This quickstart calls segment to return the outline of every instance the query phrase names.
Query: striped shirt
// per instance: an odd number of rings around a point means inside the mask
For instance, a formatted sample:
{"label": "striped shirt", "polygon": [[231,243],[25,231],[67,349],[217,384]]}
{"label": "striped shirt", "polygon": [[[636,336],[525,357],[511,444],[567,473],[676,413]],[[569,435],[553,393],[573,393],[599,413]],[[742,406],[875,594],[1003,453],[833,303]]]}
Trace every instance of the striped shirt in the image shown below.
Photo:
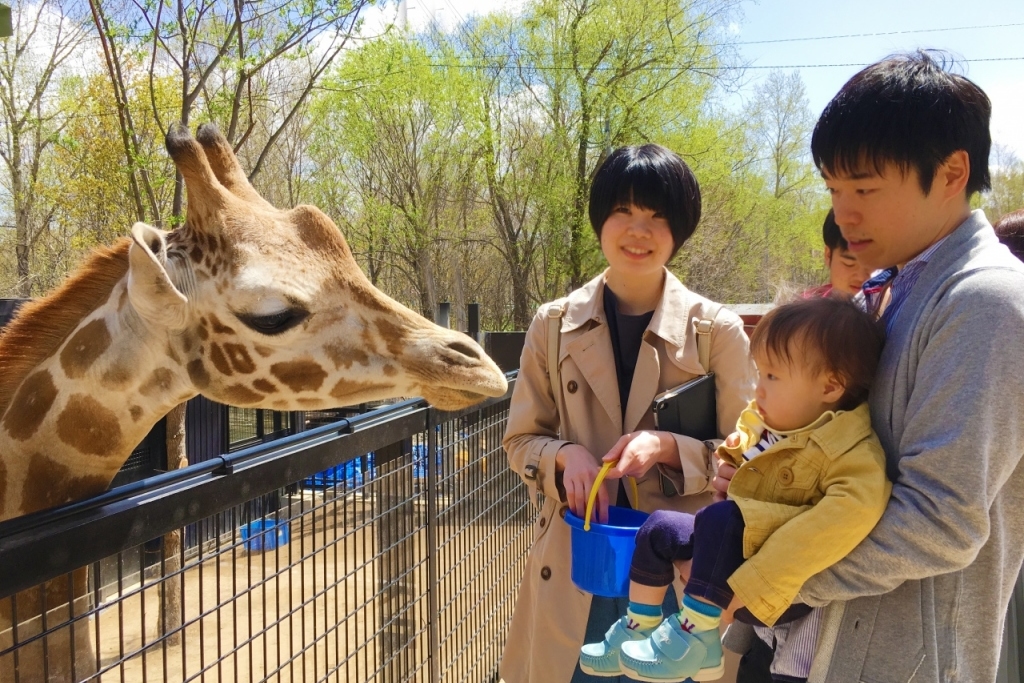
{"label": "striped shirt", "polygon": [[784,438],[786,436],[777,434],[769,429],[765,429],[762,434],[760,440],[743,454],[744,461],[748,461],[762,454],[772,445]]}
{"label": "striped shirt", "polygon": [[902,309],[914,285],[933,254],[947,238],[944,237],[919,254],[898,271],[893,267],[873,276],[862,286],[868,311],[876,311],[886,289],[885,285],[891,281],[889,288],[891,295],[889,304],[883,312],[881,318],[885,325],[887,334],[891,331],[892,325]]}

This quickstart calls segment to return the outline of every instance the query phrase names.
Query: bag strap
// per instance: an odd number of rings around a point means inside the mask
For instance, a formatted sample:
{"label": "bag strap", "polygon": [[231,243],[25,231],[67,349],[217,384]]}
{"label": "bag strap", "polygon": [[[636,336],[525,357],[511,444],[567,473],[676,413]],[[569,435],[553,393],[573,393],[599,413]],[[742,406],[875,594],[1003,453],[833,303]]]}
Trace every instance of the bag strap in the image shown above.
{"label": "bag strap", "polygon": [[711,319],[700,319],[694,321],[698,351],[698,360],[706,375],[710,372],[711,336],[714,326],[714,321]]}
{"label": "bag strap", "polygon": [[547,353],[548,371],[553,394],[560,410],[560,399],[561,395],[560,386],[559,366],[560,336],[561,320],[565,312],[565,305],[551,304],[548,309]]}

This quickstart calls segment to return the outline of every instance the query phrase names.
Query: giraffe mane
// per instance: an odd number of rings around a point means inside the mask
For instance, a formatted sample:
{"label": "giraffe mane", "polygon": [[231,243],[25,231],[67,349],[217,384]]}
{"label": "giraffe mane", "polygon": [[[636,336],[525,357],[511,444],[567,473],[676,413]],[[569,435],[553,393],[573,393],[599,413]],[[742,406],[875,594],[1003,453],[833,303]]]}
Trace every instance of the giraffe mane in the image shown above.
{"label": "giraffe mane", "polygon": [[130,238],[121,238],[114,245],[95,249],[82,265],[56,289],[43,297],[23,305],[16,316],[0,332],[0,416],[6,413],[14,394],[28,373],[53,353],[82,320],[106,301],[114,287],[128,272],[128,252],[131,242]]}

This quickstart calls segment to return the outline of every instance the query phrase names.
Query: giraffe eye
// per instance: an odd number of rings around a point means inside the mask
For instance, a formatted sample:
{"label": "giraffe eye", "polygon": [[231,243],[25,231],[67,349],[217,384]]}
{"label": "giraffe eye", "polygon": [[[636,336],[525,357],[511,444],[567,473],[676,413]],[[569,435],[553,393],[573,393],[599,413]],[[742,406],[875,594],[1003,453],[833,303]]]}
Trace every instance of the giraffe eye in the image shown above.
{"label": "giraffe eye", "polygon": [[241,322],[251,329],[259,333],[270,336],[280,334],[300,324],[309,316],[309,312],[300,308],[294,308],[267,315],[260,315],[240,313],[235,314]]}

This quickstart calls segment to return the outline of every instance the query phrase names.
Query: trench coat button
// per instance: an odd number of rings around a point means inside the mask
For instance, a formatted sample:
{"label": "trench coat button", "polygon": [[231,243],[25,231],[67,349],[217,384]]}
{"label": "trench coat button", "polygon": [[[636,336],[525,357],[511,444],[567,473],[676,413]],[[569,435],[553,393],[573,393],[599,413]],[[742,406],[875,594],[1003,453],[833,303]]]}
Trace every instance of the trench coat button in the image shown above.
{"label": "trench coat button", "polygon": [[539,526],[543,528],[546,524],[547,521],[546,518],[541,517],[538,523],[540,525]]}
{"label": "trench coat button", "polygon": [[568,511],[568,507],[566,506],[562,506],[558,509],[558,513],[560,517],[564,519]]}
{"label": "trench coat button", "polygon": [[551,575],[551,571],[549,567],[545,566],[541,570],[541,578],[546,581],[550,579]]}
{"label": "trench coat button", "polygon": [[572,394],[576,393],[578,386],[577,382],[574,380],[570,380],[567,384],[566,388],[569,393]]}
{"label": "trench coat button", "polygon": [[794,477],[792,470],[788,467],[784,467],[779,471],[778,476],[780,483],[787,486],[793,483]]}

